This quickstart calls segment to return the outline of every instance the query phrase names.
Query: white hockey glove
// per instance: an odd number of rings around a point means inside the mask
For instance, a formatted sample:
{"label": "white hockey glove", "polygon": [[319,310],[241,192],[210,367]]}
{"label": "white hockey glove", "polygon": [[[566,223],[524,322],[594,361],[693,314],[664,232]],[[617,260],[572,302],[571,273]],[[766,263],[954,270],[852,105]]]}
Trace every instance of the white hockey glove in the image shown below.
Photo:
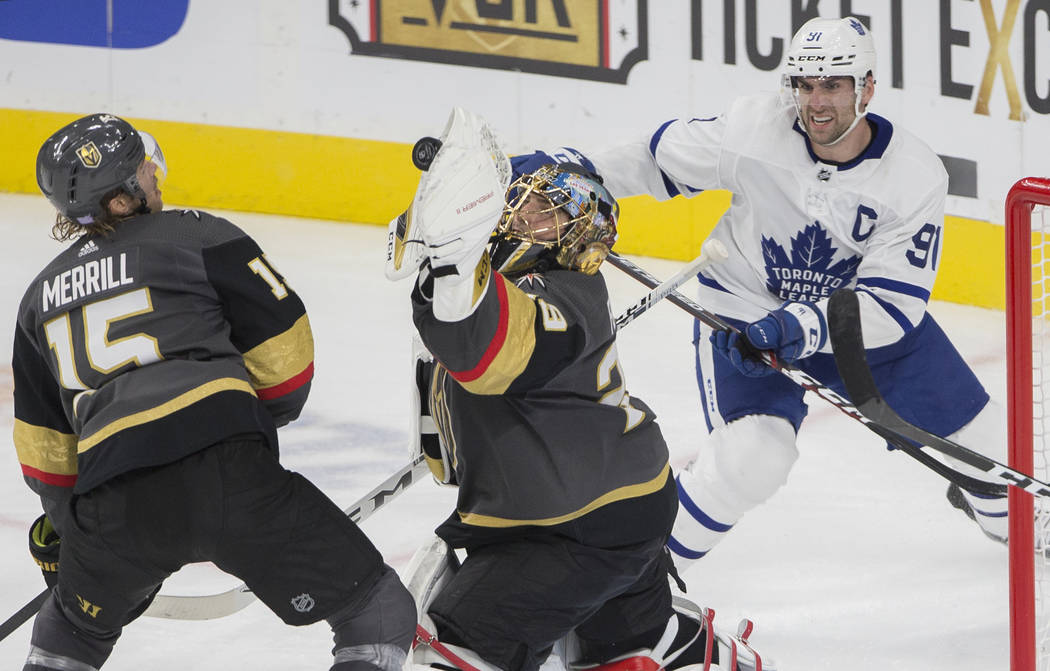
{"label": "white hockey glove", "polygon": [[511,172],[509,159],[502,151],[492,131],[483,119],[460,108],[453,108],[441,140],[441,145],[428,170],[422,175],[412,207],[416,221],[416,227],[426,246],[426,251],[436,275],[453,274],[467,276],[477,263],[502,212]]}
{"label": "white hockey glove", "polygon": [[414,422],[410,429],[411,433],[410,458],[414,460],[419,456],[423,456],[437,484],[456,486],[457,482],[452,461],[439,437],[438,430],[429,406],[429,389],[435,364],[432,356],[418,336],[414,334],[412,343],[413,351],[413,372],[415,384],[410,415]]}
{"label": "white hockey glove", "polygon": [[470,315],[483,295],[490,273],[486,253],[488,243],[503,210],[511,173],[510,163],[489,126],[479,117],[460,108],[454,108],[440,142],[441,146],[428,169],[422,176],[411,209],[411,237],[422,240],[425,255],[429,258],[434,283],[433,308],[435,317],[443,321],[458,321]]}

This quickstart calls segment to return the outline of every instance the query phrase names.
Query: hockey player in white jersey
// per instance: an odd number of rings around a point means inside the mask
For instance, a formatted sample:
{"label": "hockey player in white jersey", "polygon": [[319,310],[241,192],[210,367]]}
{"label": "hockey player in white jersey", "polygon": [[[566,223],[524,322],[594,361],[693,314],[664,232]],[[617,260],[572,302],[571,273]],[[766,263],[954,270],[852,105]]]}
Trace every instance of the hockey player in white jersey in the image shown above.
{"label": "hockey player in white jersey", "polygon": [[[721,115],[671,120],[635,143],[585,156],[563,147],[573,160],[594,168],[617,198],[646,192],[660,199],[694,195],[705,189],[727,189],[733,193],[731,208],[711,233],[729,248],[730,259],[701,272],[699,302],[738,325],[751,344],[797,366],[844,394],[827,338],[827,297],[840,286],[858,290],[869,363],[888,403],[907,421],[1001,460],[1005,452],[1001,407],[989,395],[926,309],[936,275],[942,244],[947,175],[937,155],[918,138],[867,109],[875,90],[876,56],[870,31],[855,17],[839,19],[815,18],[804,24],[791,40],[780,92],[739,98]],[[785,481],[798,455],[795,436],[807,411],[802,389],[759,361],[742,356],[733,335],[695,323],[697,377],[711,438],[679,479],[680,511],[669,543],[681,568],[710,551],[746,512],[769,498]],[[948,500],[975,519],[986,534],[1001,541],[1006,535],[1006,498],[977,497],[951,486]],[[517,158],[515,170],[527,170],[530,162],[550,159],[547,152]]]}

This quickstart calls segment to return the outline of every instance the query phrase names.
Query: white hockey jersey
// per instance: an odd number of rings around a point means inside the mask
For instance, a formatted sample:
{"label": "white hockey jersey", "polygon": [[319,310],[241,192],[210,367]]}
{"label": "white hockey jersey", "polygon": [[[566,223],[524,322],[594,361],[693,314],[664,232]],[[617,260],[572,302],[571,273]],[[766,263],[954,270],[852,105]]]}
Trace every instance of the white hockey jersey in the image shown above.
{"label": "white hockey jersey", "polygon": [[943,211],[948,175],[936,154],[918,138],[869,113],[875,134],[864,154],[846,164],[825,164],[812,152],[809,141],[797,122],[794,106],[774,93],[740,98],[724,113],[715,117],[671,120],[641,142],[587,155],[616,198],[645,193],[660,199],[694,195],[705,189],[726,189],[732,192],[732,205],[710,234],[724,243],[730,252],[729,260],[704,270],[701,280],[699,303],[716,313],[751,322],[787,301],[813,301],[826,316],[828,296],[838,287],[855,287],[860,295],[866,342],[869,348],[894,343],[921,321],[935,280],[942,243]]}

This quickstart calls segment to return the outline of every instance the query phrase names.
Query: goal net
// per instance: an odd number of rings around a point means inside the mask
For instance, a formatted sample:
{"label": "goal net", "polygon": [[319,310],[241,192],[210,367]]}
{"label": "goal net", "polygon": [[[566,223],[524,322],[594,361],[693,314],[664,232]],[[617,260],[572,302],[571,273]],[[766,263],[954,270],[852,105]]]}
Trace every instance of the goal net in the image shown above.
{"label": "goal net", "polygon": [[[1050,178],[1024,178],[1014,185],[1006,199],[1006,276],[1008,423],[1010,466],[1045,481],[1050,475]],[[1037,499],[1012,486],[1009,490],[1009,515],[1011,671],[1050,671],[1050,502],[1046,497]]]}

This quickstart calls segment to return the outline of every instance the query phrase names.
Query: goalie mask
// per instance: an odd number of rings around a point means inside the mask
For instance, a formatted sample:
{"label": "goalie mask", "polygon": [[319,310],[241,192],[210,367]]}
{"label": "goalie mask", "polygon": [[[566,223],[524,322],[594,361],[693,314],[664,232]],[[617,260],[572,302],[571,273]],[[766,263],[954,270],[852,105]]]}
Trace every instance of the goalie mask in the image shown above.
{"label": "goalie mask", "polygon": [[538,272],[553,268],[560,268],[595,274],[617,240],[616,224],[618,205],[599,177],[574,164],[544,165],[531,174],[524,175],[512,183],[507,191],[506,204],[491,245],[492,269],[507,274]]}
{"label": "goalie mask", "polygon": [[835,19],[817,17],[806,22],[793,37],[787,52],[787,61],[782,80],[782,91],[793,100],[802,127],[806,131],[797,83],[798,78],[849,76],[854,81],[854,121],[840,134],[826,146],[833,145],[848,135],[866,114],[866,107],[862,100],[869,72],[874,80],[876,72],[876,56],[873,39],[869,30],[854,16]]}

